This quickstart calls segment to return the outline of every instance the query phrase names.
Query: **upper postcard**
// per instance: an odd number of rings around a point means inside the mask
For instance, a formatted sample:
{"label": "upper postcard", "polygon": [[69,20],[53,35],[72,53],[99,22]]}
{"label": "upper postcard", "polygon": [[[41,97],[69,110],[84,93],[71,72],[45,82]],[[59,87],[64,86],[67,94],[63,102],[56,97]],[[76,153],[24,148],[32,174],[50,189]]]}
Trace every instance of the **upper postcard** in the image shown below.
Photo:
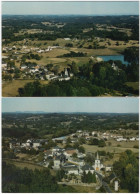
{"label": "upper postcard", "polygon": [[3,1],[2,4],[2,97],[23,97],[42,96],[46,97],[57,96],[103,96],[107,97],[112,96],[139,96],[139,6],[139,1],[128,2],[124,1],[106,2],[56,2],[24,2],[20,1],[10,2]]}

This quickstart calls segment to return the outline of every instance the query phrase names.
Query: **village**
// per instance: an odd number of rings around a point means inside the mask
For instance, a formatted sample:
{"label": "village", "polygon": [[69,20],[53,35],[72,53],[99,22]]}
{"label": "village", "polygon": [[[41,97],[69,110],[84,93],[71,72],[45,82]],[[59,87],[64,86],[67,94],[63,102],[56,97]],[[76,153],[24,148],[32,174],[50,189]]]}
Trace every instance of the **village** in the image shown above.
{"label": "village", "polygon": [[[20,48],[18,46],[18,49],[15,45],[11,47],[4,47],[2,50],[6,53],[10,51],[14,51],[14,54],[13,52],[12,57],[8,56],[2,56],[2,71],[4,78],[2,79],[6,80],[6,76],[4,75],[10,75],[12,80],[17,79],[24,79],[43,80],[57,80],[61,81],[65,80],[65,81],[69,80],[73,77],[73,73],[71,71],[70,73],[70,68],[64,68],[63,71],[59,72],[59,73],[54,71],[48,70],[48,68],[43,65],[35,63],[29,62],[24,63],[19,55],[32,53],[33,52],[39,54],[33,54],[30,55],[41,58],[39,55],[37,55],[43,53],[44,53],[52,51],[52,49],[61,49],[61,47],[57,46],[49,46],[45,49],[37,48],[29,48],[26,46],[25,45]],[[10,60],[12,62],[16,60],[19,64],[20,61],[20,66],[19,68],[14,65],[15,63],[15,61],[12,65],[8,65],[6,62]],[[18,73],[18,77],[17,75]]]}
{"label": "village", "polygon": [[[95,131],[91,132],[78,130],[77,132],[69,135],[55,138],[52,139],[52,142],[57,146],[53,146],[49,149],[45,149],[50,140],[44,139],[29,139],[23,142],[17,139],[10,139],[9,144],[10,150],[13,150],[15,154],[19,155],[26,152],[25,150],[29,151],[34,150],[39,151],[42,156],[41,161],[37,162],[37,159],[35,164],[45,167],[51,167],[55,171],[61,170],[65,173],[65,177],[60,180],[59,184],[73,185],[79,185],[92,186],[98,189],[103,186],[107,192],[119,192],[119,180],[116,175],[113,171],[113,166],[109,164],[104,164],[104,160],[105,156],[101,156],[102,154],[100,151],[96,150],[96,152],[87,152],[87,150],[76,148],[69,146],[75,144],[81,139],[79,138],[84,138],[87,143],[93,138],[103,141],[102,140],[110,141],[112,140],[118,142],[132,142],[138,142],[139,140],[138,136],[132,137],[126,139],[126,138],[120,135],[115,135],[114,133],[106,132],[103,133]],[[95,183],[83,183],[82,181],[83,173],[95,175],[96,179]],[[94,162],[93,160],[86,162],[85,158],[89,156],[94,157]],[[119,131],[124,131],[120,127]],[[32,160],[30,157],[29,161],[32,162]],[[107,184],[105,180],[108,180]]]}

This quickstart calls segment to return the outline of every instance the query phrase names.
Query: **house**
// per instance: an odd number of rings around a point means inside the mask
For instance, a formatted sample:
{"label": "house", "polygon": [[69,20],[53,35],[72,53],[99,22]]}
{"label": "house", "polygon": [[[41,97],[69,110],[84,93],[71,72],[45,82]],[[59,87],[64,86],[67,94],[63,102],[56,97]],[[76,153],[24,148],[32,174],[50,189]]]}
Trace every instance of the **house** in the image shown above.
{"label": "house", "polygon": [[64,40],[72,40],[69,38],[64,38]]}
{"label": "house", "polygon": [[16,145],[17,141],[15,140],[11,140],[9,143],[10,150],[11,149],[13,149]]}
{"label": "house", "polygon": [[79,173],[79,169],[75,164],[69,163],[67,163],[63,165],[62,168],[63,170],[67,172],[67,174],[73,174],[78,175]]}
{"label": "house", "polygon": [[53,148],[52,151],[53,153],[61,150],[63,148],[61,148],[57,146]]}
{"label": "house", "polygon": [[57,80],[62,81],[64,81],[62,80],[66,81],[70,80],[70,77],[63,77],[65,78],[60,78]]}
{"label": "house", "polygon": [[2,68],[7,68],[7,63],[3,62],[2,63]]}
{"label": "house", "polygon": [[44,158],[47,159],[49,157],[53,157],[53,154],[51,150],[45,150],[44,153]]}
{"label": "house", "polygon": [[135,141],[135,138],[133,137],[129,139],[131,140],[129,141]]}
{"label": "house", "polygon": [[27,68],[27,65],[23,64],[20,66],[21,71],[22,70],[23,70]]}
{"label": "house", "polygon": [[37,53],[41,53],[45,52],[45,50],[38,50]]}
{"label": "house", "polygon": [[60,166],[61,162],[59,157],[56,157],[54,160],[54,167],[52,168],[56,169],[60,169]]}
{"label": "house", "polygon": [[40,141],[41,140],[34,140],[33,143],[33,148],[37,148],[41,146],[42,145]]}
{"label": "house", "polygon": [[79,152],[75,149],[71,148],[67,148],[64,152],[64,153],[66,156],[67,157],[71,157],[74,153],[78,153]]}
{"label": "house", "polygon": [[114,62],[112,63],[112,67],[116,72],[118,69],[118,68],[115,64]]}
{"label": "house", "polygon": [[86,156],[86,155],[82,153],[78,153],[77,156],[77,158],[82,159]]}
{"label": "house", "polygon": [[89,171],[90,172],[93,174],[94,172],[94,168],[91,166],[87,164],[83,166],[82,166],[81,170],[83,170],[81,172],[85,171],[85,172],[87,175]]}
{"label": "house", "polygon": [[29,147],[32,145],[32,141],[31,140],[27,140],[26,142],[26,146],[30,146]]}
{"label": "house", "polygon": [[55,156],[54,161],[54,169],[58,169],[63,165],[65,164],[66,160],[66,156],[63,154],[62,154],[58,156]]}
{"label": "house", "polygon": [[105,169],[106,172],[111,172],[112,170],[112,166],[106,166]]}
{"label": "house", "polygon": [[51,76],[54,76],[54,73],[52,72],[47,72],[46,76],[46,80],[47,78],[49,80]]}
{"label": "house", "polygon": [[127,141],[127,139],[122,137],[119,138],[115,140],[119,141],[117,142],[126,141]]}

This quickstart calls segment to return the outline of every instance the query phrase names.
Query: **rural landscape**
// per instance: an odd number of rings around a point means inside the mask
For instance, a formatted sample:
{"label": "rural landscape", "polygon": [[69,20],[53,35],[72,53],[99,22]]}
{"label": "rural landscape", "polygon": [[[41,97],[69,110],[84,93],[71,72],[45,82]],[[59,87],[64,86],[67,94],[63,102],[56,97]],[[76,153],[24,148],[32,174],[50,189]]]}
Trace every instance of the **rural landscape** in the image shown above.
{"label": "rural landscape", "polygon": [[1,2],[2,12],[1,30],[2,34],[1,59],[1,129],[1,193],[139,193],[139,70],[139,1],[96,1],[5,1]]}
{"label": "rural landscape", "polygon": [[2,15],[2,93],[3,97],[30,96],[104,96],[138,96],[139,92],[139,15],[115,16],[96,16],[74,15]]}
{"label": "rural landscape", "polygon": [[2,184],[3,193],[29,193],[36,192],[34,193],[65,192],[70,193],[74,192],[87,193],[106,193],[116,192],[125,193],[134,193],[138,192],[139,178],[139,133],[138,114],[126,113],[47,113],[42,111],[38,112],[18,112],[4,113],[2,115]]}

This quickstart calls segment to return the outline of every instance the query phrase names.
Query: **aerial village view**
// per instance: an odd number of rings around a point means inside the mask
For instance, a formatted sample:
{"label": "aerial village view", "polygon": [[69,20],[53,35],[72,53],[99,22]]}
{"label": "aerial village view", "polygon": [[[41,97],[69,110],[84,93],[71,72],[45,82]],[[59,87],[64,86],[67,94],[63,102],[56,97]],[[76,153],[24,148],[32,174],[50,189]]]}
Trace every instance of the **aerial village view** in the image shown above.
{"label": "aerial village view", "polygon": [[139,193],[139,78],[139,1],[129,1],[86,1],[51,2],[43,1],[2,1],[2,20],[1,24],[2,38],[1,58],[2,92],[1,134],[2,168],[1,178],[2,182],[1,193]]}
{"label": "aerial village view", "polygon": [[[86,104],[86,98],[74,99],[67,98],[62,99],[34,98],[13,98],[5,98],[2,102],[3,109],[2,116],[2,159],[3,163],[2,178],[2,188],[4,193],[51,193],[49,192],[58,193],[115,193],[134,193],[138,192],[139,180],[139,134],[138,111],[138,98],[114,98],[90,98]],[[75,105],[79,103],[83,105],[76,109]],[[65,108],[65,102],[68,106]]]}
{"label": "aerial village view", "polygon": [[[10,2],[3,2],[2,29],[2,97],[31,96],[118,96],[138,96],[139,92],[139,41],[139,21],[138,2],[115,2],[98,2],[83,2],[79,3],[75,2],[69,2],[65,3],[61,2],[25,2]],[[123,9],[123,12],[119,11]]]}

